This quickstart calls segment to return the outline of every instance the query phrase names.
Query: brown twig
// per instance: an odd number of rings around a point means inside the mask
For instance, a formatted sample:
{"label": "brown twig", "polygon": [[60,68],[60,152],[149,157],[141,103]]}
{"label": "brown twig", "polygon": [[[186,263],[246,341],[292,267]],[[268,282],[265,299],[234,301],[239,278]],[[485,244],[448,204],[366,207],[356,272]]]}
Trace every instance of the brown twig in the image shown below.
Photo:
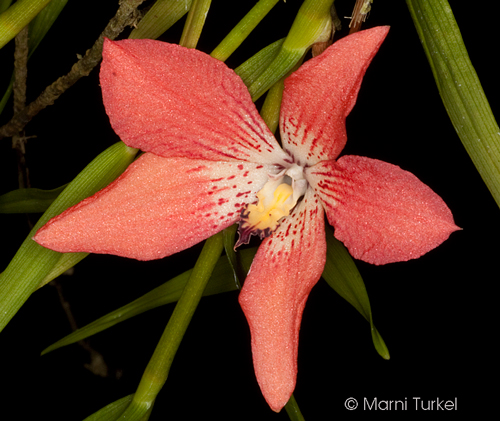
{"label": "brown twig", "polygon": [[116,14],[110,21],[91,49],[87,50],[86,54],[74,64],[69,73],[61,77],[43,91],[39,97],[15,115],[13,117],[10,122],[0,128],[0,138],[13,136],[21,131],[32,118],[42,110],[48,106],[53,104],[57,98],[83,76],[87,76],[98,63],[101,59],[102,53],[102,47],[104,38],[115,39],[127,26],[136,25],[139,16],[137,8],[145,0],[121,0],[119,8]]}
{"label": "brown twig", "polygon": [[362,24],[366,19],[369,12],[371,8],[371,4],[374,0],[357,0],[351,18],[351,22],[349,26],[350,30],[350,34],[354,33],[360,30]]}
{"label": "brown twig", "polygon": [[[28,59],[28,26],[21,30],[15,38],[14,65],[13,101],[14,117],[24,109],[26,101],[27,63]],[[12,136],[12,147],[16,150],[18,165],[18,180],[19,188],[25,188],[30,186],[25,157],[25,147],[26,139],[23,132],[18,132]]]}

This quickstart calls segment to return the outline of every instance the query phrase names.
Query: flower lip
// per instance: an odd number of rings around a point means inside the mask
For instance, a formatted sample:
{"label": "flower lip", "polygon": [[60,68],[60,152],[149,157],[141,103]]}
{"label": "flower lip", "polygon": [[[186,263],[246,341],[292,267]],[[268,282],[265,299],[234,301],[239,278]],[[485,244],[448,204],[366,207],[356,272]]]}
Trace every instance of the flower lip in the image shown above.
{"label": "flower lip", "polygon": [[278,228],[282,219],[288,217],[306,191],[308,184],[304,176],[303,167],[293,163],[289,168],[283,170],[277,174],[268,174],[269,179],[262,189],[257,194],[257,203],[248,204],[242,209],[239,224],[239,239],[235,245],[236,248],[241,245],[249,242],[252,235],[257,235],[262,239],[268,236]]}

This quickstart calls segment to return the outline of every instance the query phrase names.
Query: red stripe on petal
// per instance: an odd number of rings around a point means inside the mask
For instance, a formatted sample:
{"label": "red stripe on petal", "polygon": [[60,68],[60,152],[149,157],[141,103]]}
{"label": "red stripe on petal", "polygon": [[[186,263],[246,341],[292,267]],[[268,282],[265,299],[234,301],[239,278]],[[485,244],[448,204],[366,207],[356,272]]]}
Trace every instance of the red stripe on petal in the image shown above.
{"label": "red stripe on petal", "polygon": [[323,212],[311,188],[303,200],[296,208],[291,216],[284,219],[277,231],[263,241],[256,255],[240,295],[239,300],[250,326],[255,373],[265,399],[274,411],[280,411],[287,402],[295,387],[297,368],[298,337],[302,314],[309,292],[319,279],[324,268],[326,253]]}
{"label": "red stripe on petal", "polygon": [[335,237],[344,243],[353,257],[375,264],[383,264],[413,259],[421,256],[439,245],[448,238],[451,233],[459,229],[454,223],[451,212],[442,199],[427,186],[410,173],[397,166],[378,160],[355,156],[344,156],[337,161],[322,162],[306,170],[306,177],[323,202],[329,222],[335,227]]}
{"label": "red stripe on petal", "polygon": [[244,84],[238,76],[223,63],[197,50],[184,48],[177,45],[151,40],[125,40],[117,42],[105,40],[100,77],[104,104],[114,130],[127,145],[165,157],[186,157],[196,159],[225,160],[240,160],[270,164],[281,164],[286,156],[259,115]]}
{"label": "red stripe on petal", "polygon": [[[241,208],[247,201],[256,201],[256,193],[267,181],[268,166],[257,170],[257,164],[243,163],[241,170],[237,163],[194,160],[183,158],[163,158],[147,152],[133,163],[122,176],[109,186],[51,220],[36,233],[35,240],[45,247],[62,252],[86,252],[112,254],[143,260],[158,259],[188,248],[238,221]],[[248,171],[255,182],[251,187],[247,183],[247,178],[242,175]]]}
{"label": "red stripe on petal", "polygon": [[281,135],[284,149],[294,157],[297,163],[313,165],[319,161],[333,159],[339,155],[346,142],[345,120],[355,103],[362,79],[370,62],[378,50],[388,31],[389,27],[378,27],[350,35],[337,41],[320,55],[310,60],[285,80],[280,122]]}

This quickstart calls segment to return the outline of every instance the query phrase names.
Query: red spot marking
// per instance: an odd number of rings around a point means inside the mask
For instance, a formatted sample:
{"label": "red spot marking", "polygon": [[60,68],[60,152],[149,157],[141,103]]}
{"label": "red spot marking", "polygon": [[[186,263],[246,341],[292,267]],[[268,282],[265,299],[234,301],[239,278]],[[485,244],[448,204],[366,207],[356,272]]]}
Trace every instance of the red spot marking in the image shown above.
{"label": "red spot marking", "polygon": [[246,184],[252,184],[254,182],[250,181]]}
{"label": "red spot marking", "polygon": [[187,172],[187,173],[200,171],[204,169],[205,168],[207,167],[203,166],[198,166],[200,167],[196,167],[191,169],[185,172]]}
{"label": "red spot marking", "polygon": [[213,182],[217,182],[222,180],[225,178],[220,178],[211,180],[209,181]]}
{"label": "red spot marking", "polygon": [[228,202],[229,201],[228,199],[220,198],[218,201],[218,205],[221,205]]}
{"label": "red spot marking", "polygon": [[237,176],[233,175],[229,177],[228,176],[227,180],[231,180],[235,178]]}
{"label": "red spot marking", "polygon": [[256,169],[260,169],[263,168],[263,165],[260,165],[256,167]]}
{"label": "red spot marking", "polygon": [[246,171],[243,175],[244,177],[248,176],[249,172],[250,171]]}
{"label": "red spot marking", "polygon": [[230,217],[234,215],[234,212],[230,212],[232,213],[228,213],[227,216]]}
{"label": "red spot marking", "polygon": [[212,189],[213,190],[217,189],[218,187],[217,186],[213,186]]}
{"label": "red spot marking", "polygon": [[237,185],[233,185],[232,188],[237,188]]}
{"label": "red spot marking", "polygon": [[244,195],[246,195],[252,192],[250,191],[246,191],[248,192],[241,192],[236,195],[236,197],[240,197]]}
{"label": "red spot marking", "polygon": [[239,164],[237,168],[241,170],[243,170],[244,167],[241,163],[240,166]]}

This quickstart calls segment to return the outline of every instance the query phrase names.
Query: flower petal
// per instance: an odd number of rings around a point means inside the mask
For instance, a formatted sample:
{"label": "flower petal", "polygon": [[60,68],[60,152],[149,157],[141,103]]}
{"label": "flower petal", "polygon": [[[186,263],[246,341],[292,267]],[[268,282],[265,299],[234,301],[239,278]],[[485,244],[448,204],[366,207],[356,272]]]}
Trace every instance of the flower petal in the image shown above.
{"label": "flower petal", "polygon": [[256,200],[256,193],[267,182],[268,167],[251,163],[219,162],[181,158],[169,159],[146,153],[133,163],[122,176],[106,188],[54,218],[38,231],[34,239],[43,246],[61,252],[86,252],[111,254],[144,260],[158,259],[186,249],[234,223],[239,220],[240,212],[246,202]]}
{"label": "flower petal", "polygon": [[165,157],[185,157],[197,159],[224,160],[240,160],[269,164],[280,163],[286,156],[259,115],[244,84],[238,76],[223,63],[199,51],[153,40],[125,40],[116,42],[105,40],[100,77],[104,104],[114,130],[127,145]]}
{"label": "flower petal", "polygon": [[307,169],[306,177],[323,202],[329,222],[335,229],[335,237],[344,243],[353,257],[374,264],[382,264],[413,259],[421,256],[439,245],[448,238],[451,233],[459,229],[454,223],[452,214],[442,199],[415,176],[397,166],[378,160],[355,156],[345,156],[336,161],[325,161]]}
{"label": "flower petal", "polygon": [[355,103],[362,79],[370,62],[378,50],[388,31],[389,27],[377,27],[350,35],[337,41],[320,55],[308,61],[289,77],[285,81],[280,120],[280,130],[284,148],[298,163],[312,165],[323,160],[335,159],[341,152],[346,142],[345,120]]}
{"label": "flower petal", "polygon": [[251,330],[253,359],[256,376],[265,399],[274,411],[280,411],[289,399],[295,387],[297,367],[298,336],[303,309],[310,291],[320,277],[325,264],[326,252],[323,212],[319,201],[310,188],[304,199],[296,208],[290,217],[284,219],[277,231],[263,241],[256,255],[239,297],[239,301],[247,318]]}

